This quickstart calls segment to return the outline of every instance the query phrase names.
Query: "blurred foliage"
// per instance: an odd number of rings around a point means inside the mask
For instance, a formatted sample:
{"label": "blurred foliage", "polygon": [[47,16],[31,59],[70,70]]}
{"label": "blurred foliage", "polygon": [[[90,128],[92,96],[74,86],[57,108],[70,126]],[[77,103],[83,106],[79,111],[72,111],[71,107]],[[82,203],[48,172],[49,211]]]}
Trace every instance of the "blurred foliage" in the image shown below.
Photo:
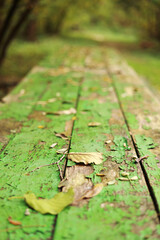
{"label": "blurred foliage", "polygon": [[147,37],[151,39],[156,40],[159,42],[160,42],[160,0],[148,0],[150,1],[144,0],[133,1],[131,0],[115,0],[116,4],[122,9],[125,11],[127,11],[127,13],[132,20],[133,25],[138,29],[139,29],[142,36],[143,37]]}
{"label": "blurred foliage", "polygon": [[[118,27],[129,28],[134,28],[138,29],[142,39],[147,38],[160,42],[160,29],[159,25],[160,11],[160,0],[137,0],[139,1],[128,0],[59,0],[0,0],[0,23],[1,29],[9,12],[10,8],[14,2],[18,2],[16,9],[13,14],[11,23],[7,30],[9,32],[12,27],[20,17],[28,6],[29,6],[33,9],[26,20],[21,23],[21,29],[18,29],[17,33],[19,38],[23,38],[27,40],[34,41],[41,35],[51,35],[55,34],[60,35],[66,35],[69,31],[75,32],[91,26],[102,26],[108,28],[114,28]],[[11,35],[7,48],[11,41],[15,38],[14,34],[7,34]]]}

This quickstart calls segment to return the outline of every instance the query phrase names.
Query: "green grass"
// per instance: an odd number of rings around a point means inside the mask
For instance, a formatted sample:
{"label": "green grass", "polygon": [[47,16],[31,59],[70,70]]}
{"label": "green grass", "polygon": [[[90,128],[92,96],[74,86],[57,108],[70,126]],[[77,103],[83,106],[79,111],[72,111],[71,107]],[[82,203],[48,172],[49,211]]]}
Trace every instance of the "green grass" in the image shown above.
{"label": "green grass", "polygon": [[158,54],[154,52],[148,52],[144,50],[145,51],[140,50],[142,51],[128,52],[123,51],[122,53],[124,57],[129,64],[131,66],[142,76],[154,87],[159,90],[160,90],[160,54]]}

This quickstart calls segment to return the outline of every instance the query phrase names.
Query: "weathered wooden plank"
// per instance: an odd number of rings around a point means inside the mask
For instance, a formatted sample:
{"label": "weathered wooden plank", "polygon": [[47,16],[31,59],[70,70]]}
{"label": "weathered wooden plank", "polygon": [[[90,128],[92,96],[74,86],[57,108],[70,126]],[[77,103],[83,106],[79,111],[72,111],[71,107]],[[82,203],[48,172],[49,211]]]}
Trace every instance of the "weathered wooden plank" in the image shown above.
{"label": "weathered wooden plank", "polygon": [[[95,174],[105,167],[109,169],[124,169],[132,175],[138,176],[139,180],[131,184],[127,182],[116,181],[116,184],[106,186],[100,194],[90,200],[88,204],[81,207],[70,207],[66,209],[58,215],[56,227],[54,235],[54,239],[108,239],[140,239],[149,238],[158,239],[158,221],[154,207],[148,191],[139,165],[135,164],[133,157],[135,153],[129,133],[126,126],[121,112],[112,86],[111,81],[107,75],[97,75],[90,72],[85,74],[85,78],[82,87],[80,101],[78,105],[77,121],[75,123],[71,145],[71,152],[92,152],[101,151],[106,157],[106,161],[100,165],[92,165],[94,169],[94,173],[91,178],[95,183],[101,181]],[[100,126],[96,128],[88,128],[88,122],[101,122]],[[111,140],[111,143],[107,145],[103,144],[107,140]],[[74,164],[70,161],[68,161],[68,167]],[[130,152],[128,146],[132,148]],[[90,59],[91,62],[93,54]]]}
{"label": "weathered wooden plank", "polygon": [[[77,99],[79,84],[79,78],[72,77],[72,73],[67,72],[65,75],[51,76],[51,73],[45,73],[45,75],[41,75],[42,82],[38,81],[40,75],[36,76],[37,81],[33,87],[38,89],[38,84],[42,84],[41,88],[43,88],[43,81],[45,82],[49,81],[50,85],[46,88],[44,93],[40,100],[42,101],[36,105],[36,99],[27,100],[34,103],[34,110],[29,116],[28,121],[24,122],[21,131],[11,140],[2,153],[0,157],[1,159],[0,164],[1,168],[0,179],[1,184],[0,195],[0,220],[1,224],[0,229],[0,239],[46,239],[50,238],[54,222],[54,216],[42,215],[31,210],[29,216],[25,216],[24,214],[27,207],[23,200],[17,199],[8,201],[8,197],[15,196],[21,196],[28,191],[32,191],[38,196],[48,198],[53,197],[58,190],[58,184],[60,180],[58,169],[56,165],[41,168],[37,171],[31,172],[35,168],[45,164],[49,164],[58,160],[61,157],[57,155],[56,150],[69,146],[69,141],[56,137],[55,132],[59,133],[64,132],[66,121],[72,119],[73,114],[69,115],[62,115],[58,116],[54,115],[43,115],[43,112],[55,112],[59,110],[69,109],[75,107]],[[7,220],[9,216],[22,222],[22,228],[16,230],[14,226],[10,224]],[[59,143],[54,149],[49,149],[50,145],[55,142]],[[50,99],[55,99],[55,102],[46,102]],[[67,79],[71,79],[76,84],[72,84]],[[27,92],[31,89],[34,94],[34,89],[30,86]],[[21,105],[19,102],[18,106],[23,106],[24,102]],[[11,108],[9,104],[7,108]],[[43,126],[43,128],[39,128],[39,126]]]}
{"label": "weathered wooden plank", "polygon": [[[2,150],[7,144],[9,140],[13,138],[16,133],[20,131],[23,122],[26,122],[30,113],[34,111],[35,105],[37,101],[41,98],[45,91],[49,88],[53,79],[52,72],[48,69],[52,67],[57,68],[61,66],[64,56],[65,51],[61,52],[56,47],[56,43],[55,46],[52,50],[58,57],[54,59],[54,63],[52,60],[52,64],[47,65],[47,59],[43,61],[40,65],[32,69],[32,70],[21,82],[10,94],[3,98],[0,104],[0,149]],[[60,45],[63,50],[62,46],[58,43],[60,49]],[[51,72],[49,73],[46,75],[47,72]],[[62,69],[61,72],[62,74]]]}
{"label": "weathered wooden plank", "polygon": [[122,108],[130,131],[132,135],[137,148],[138,153],[141,157],[146,155],[150,156],[142,162],[142,166],[146,172],[149,179],[149,184],[150,190],[158,212],[159,212],[160,202],[160,144],[160,102],[152,92],[153,91],[149,90],[143,80],[138,76],[134,70],[129,67],[126,63],[116,57],[112,57],[112,61],[110,63],[110,70],[112,74],[114,82],[118,97],[121,103]]}
{"label": "weathered wooden plank", "polygon": [[[0,191],[1,197],[1,214],[0,218],[2,223],[0,233],[2,239],[48,239],[51,235],[51,231],[54,230],[54,239],[83,239],[84,237],[88,239],[114,239],[118,238],[133,239],[140,239],[149,238],[158,239],[157,224],[157,219],[151,199],[149,195],[140,169],[132,159],[135,152],[115,95],[110,80],[106,75],[105,65],[102,61],[103,53],[103,49],[83,47],[67,47],[57,50],[62,59],[57,58],[55,63],[55,56],[50,56],[46,62],[42,63],[42,67],[52,68],[54,64],[58,67],[57,70],[53,69],[48,69],[43,73],[38,74],[45,81],[49,80],[50,84],[44,90],[37,93],[38,97],[31,100],[30,104],[35,106],[32,110],[26,114],[21,114],[23,121],[23,126],[20,133],[17,133],[14,138],[9,143],[1,154],[1,178],[3,186]],[[24,216],[26,206],[22,200],[16,200],[8,201],[8,197],[15,195],[23,195],[26,191],[31,190],[38,196],[50,198],[58,191],[57,187],[60,180],[57,166],[44,167],[27,175],[25,174],[42,165],[51,163],[58,160],[56,150],[69,145],[65,140],[56,137],[54,131],[59,132],[63,132],[65,127],[65,122],[71,119],[73,115],[63,116],[43,115],[43,112],[52,112],[70,108],[75,106],[79,87],[77,83],[85,72],[85,79],[81,93],[81,99],[78,107],[77,122],[74,129],[71,147],[71,151],[94,151],[99,150],[105,154],[107,160],[104,166],[113,169],[119,167],[131,173],[129,174],[139,176],[139,181],[133,183],[117,181],[115,185],[105,187],[101,193],[90,201],[89,203],[81,208],[75,207],[70,207],[63,211],[58,217],[56,228],[53,229],[54,217],[47,215],[42,215],[31,210],[31,216]],[[6,230],[12,227],[6,219],[11,215],[15,220],[20,220],[25,227],[17,230]],[[92,176],[94,183],[101,180],[95,174],[104,168],[103,165],[94,166],[95,172]],[[101,122],[101,126],[94,128],[89,128],[87,124],[93,121]],[[59,142],[55,149],[48,149],[53,142]],[[43,104],[50,99],[56,98],[55,102]],[[103,144],[105,140],[113,141],[108,145]],[[12,111],[12,116],[14,116],[13,107],[10,108],[7,114]],[[131,151],[127,151],[128,145],[131,147]],[[39,81],[37,80],[35,87],[38,86]],[[22,101],[18,106],[23,106]],[[68,161],[68,166],[73,164]],[[43,101],[37,105],[37,101]],[[38,126],[44,126],[44,128],[38,128]],[[65,61],[61,61],[64,57]]]}

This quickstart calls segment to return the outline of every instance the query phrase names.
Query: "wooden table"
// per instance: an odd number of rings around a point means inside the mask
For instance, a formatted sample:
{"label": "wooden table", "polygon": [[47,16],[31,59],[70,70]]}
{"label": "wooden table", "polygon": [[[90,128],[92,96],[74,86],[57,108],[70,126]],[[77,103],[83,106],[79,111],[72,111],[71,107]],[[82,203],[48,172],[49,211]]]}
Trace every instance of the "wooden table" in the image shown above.
{"label": "wooden table", "polygon": [[[160,170],[160,105],[158,100],[136,73],[113,52],[101,47],[74,46],[61,43],[52,56],[45,59],[26,76],[22,81],[9,95],[5,97],[0,105],[0,141],[1,145],[0,166],[0,240],[41,239],[53,239],[57,240],[66,239],[84,240],[123,239],[134,240],[147,239],[158,240],[160,236],[159,216],[160,193],[159,182]],[[13,196],[22,196],[29,191],[34,192],[37,197],[51,198],[59,191],[60,173],[57,165],[41,166],[55,162],[62,157],[56,151],[66,147],[68,152],[103,152],[103,163],[98,165],[91,164],[94,171],[90,176],[94,184],[101,182],[101,178],[96,175],[104,169],[117,174],[112,184],[106,184],[101,192],[81,206],[70,206],[66,208],[57,216],[42,214],[30,209],[30,215],[26,217],[25,212],[28,207],[23,199],[7,199]],[[66,169],[74,165],[70,160],[66,159],[60,163],[61,173],[65,174]],[[15,226],[8,222],[9,215],[14,220],[20,221],[23,225]],[[139,180],[123,181],[124,172],[129,174],[129,178],[135,177]],[[63,110],[69,110],[69,114],[59,114]],[[148,158],[138,161],[142,156],[149,156]],[[54,143],[58,143],[54,148],[49,147]],[[100,126],[94,126],[97,122]]]}

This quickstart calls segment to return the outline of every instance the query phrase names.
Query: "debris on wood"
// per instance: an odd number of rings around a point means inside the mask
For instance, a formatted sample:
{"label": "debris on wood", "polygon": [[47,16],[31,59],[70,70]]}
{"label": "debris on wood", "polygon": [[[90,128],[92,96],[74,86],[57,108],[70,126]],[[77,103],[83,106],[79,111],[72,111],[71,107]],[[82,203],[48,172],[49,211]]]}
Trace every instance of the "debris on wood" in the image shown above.
{"label": "debris on wood", "polygon": [[17,225],[15,226],[21,225],[23,224],[19,221],[13,220],[11,216],[10,217],[9,215],[8,220],[12,225]]}
{"label": "debris on wood", "polygon": [[68,148],[63,148],[58,150],[57,149],[56,153],[61,154],[63,154],[67,152]]}
{"label": "debris on wood", "polygon": [[72,160],[73,162],[80,163],[84,163],[86,165],[93,163],[97,164],[101,164],[103,159],[103,157],[101,153],[97,152],[87,152],[89,153],[85,152],[87,153],[81,152],[70,152],[68,155],[68,159]]}
{"label": "debris on wood", "polygon": [[43,129],[45,127],[43,125],[39,125],[38,127],[39,129]]}
{"label": "debris on wood", "polygon": [[150,156],[146,155],[148,156],[145,156],[138,158],[135,159],[135,162],[138,163],[145,159],[146,159]]}
{"label": "debris on wood", "polygon": [[26,208],[25,213],[26,216],[29,216],[30,215],[30,211],[29,208]]}
{"label": "debris on wood", "polygon": [[61,115],[65,115],[76,114],[76,112],[77,112],[75,108],[71,108],[67,110],[62,110],[55,112],[46,112],[46,114],[51,115],[59,115],[57,116]]}
{"label": "debris on wood", "polygon": [[139,177],[135,176],[130,178],[129,177],[125,178],[127,177],[120,177],[119,180],[124,181],[134,181],[139,179],[137,178]]}
{"label": "debris on wood", "polygon": [[54,144],[50,145],[50,148],[54,148],[58,143],[52,143]]}
{"label": "debris on wood", "polygon": [[88,123],[88,126],[91,127],[96,127],[101,125],[101,123],[97,122],[92,122]]}

